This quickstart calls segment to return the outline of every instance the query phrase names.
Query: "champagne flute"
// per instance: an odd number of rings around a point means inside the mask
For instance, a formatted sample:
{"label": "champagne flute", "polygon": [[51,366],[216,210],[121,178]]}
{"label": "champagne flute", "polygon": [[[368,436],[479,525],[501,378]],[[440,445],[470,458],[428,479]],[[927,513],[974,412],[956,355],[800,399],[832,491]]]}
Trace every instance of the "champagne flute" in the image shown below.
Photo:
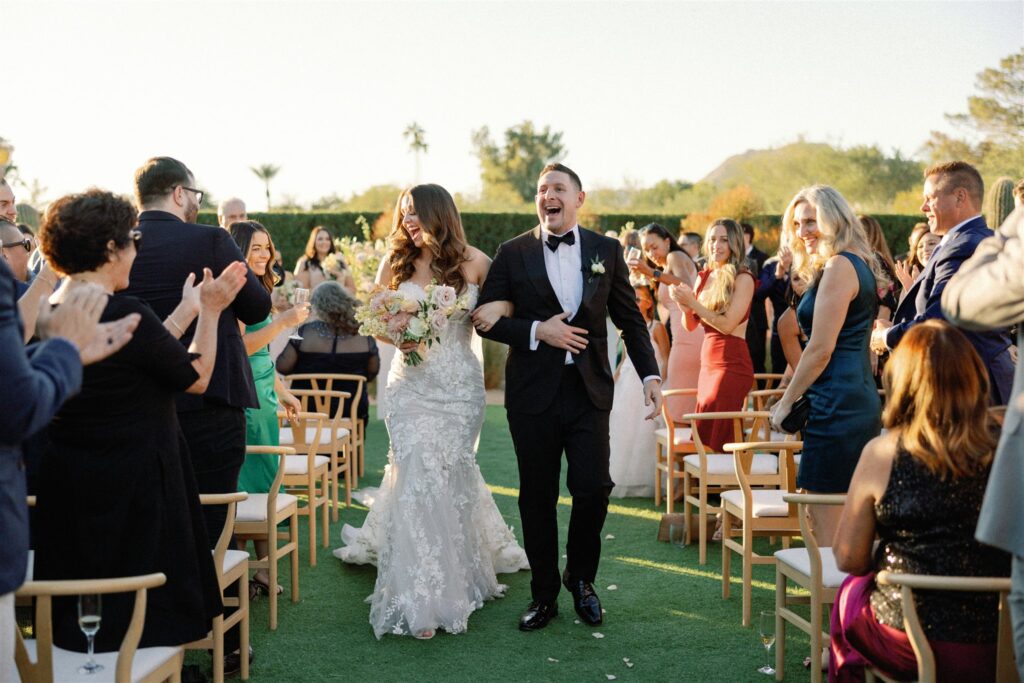
{"label": "champagne flute", "polygon": [[776,616],[774,611],[761,611],[759,619],[759,633],[761,642],[766,651],[766,665],[758,669],[758,672],[767,675],[773,675],[776,673],[774,668],[770,665],[770,651],[775,642],[776,637],[775,630]]}
{"label": "champagne flute", "polygon": [[[305,288],[295,288],[293,294],[293,303],[296,307],[307,302],[310,294],[310,290]],[[295,340],[303,340],[302,336],[298,334],[298,327],[296,326],[289,338]]]}
{"label": "champagne flute", "polygon": [[78,669],[78,673],[89,675],[102,671],[104,667],[94,661],[94,638],[100,627],[101,619],[101,594],[84,594],[78,596],[78,620],[80,629],[87,638],[88,646],[88,661]]}

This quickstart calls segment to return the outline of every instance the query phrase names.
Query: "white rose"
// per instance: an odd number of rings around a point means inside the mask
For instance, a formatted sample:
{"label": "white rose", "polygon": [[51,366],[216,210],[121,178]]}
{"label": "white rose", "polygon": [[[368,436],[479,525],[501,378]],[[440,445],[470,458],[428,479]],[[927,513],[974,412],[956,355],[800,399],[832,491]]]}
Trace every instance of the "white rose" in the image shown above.
{"label": "white rose", "polygon": [[447,315],[444,310],[436,309],[430,314],[430,326],[435,333],[439,333],[446,329],[449,321]]}
{"label": "white rose", "polygon": [[457,297],[457,293],[453,287],[444,285],[439,285],[434,290],[432,296],[432,303],[439,308],[448,308],[455,304]]}
{"label": "white rose", "polygon": [[604,274],[605,270],[604,263],[597,262],[592,264],[591,269],[592,273],[599,274]]}
{"label": "white rose", "polygon": [[406,331],[406,336],[415,340],[423,338],[429,330],[427,323],[421,317],[412,317],[409,321]]}

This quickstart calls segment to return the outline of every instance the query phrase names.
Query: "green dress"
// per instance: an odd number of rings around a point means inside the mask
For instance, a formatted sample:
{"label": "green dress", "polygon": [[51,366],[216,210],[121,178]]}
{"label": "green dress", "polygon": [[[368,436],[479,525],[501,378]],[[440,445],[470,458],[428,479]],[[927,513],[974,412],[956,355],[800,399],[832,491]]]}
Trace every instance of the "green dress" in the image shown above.
{"label": "green dress", "polygon": [[[275,379],[275,367],[267,345],[249,356],[260,408],[246,408],[246,445],[279,446],[279,429],[277,417],[278,399],[274,389]],[[267,493],[276,475],[278,464],[278,455],[248,455],[245,460],[239,474],[238,490],[253,493]],[[245,334],[257,331],[270,324],[272,318],[269,315],[265,321],[245,328]]]}

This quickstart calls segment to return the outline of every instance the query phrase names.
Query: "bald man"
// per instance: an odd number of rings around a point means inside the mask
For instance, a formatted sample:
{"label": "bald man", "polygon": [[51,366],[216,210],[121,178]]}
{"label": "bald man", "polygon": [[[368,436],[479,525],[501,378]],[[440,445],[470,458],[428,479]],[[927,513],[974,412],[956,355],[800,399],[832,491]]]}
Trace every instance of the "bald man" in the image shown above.
{"label": "bald man", "polygon": [[247,213],[244,201],[236,197],[223,200],[218,206],[217,214],[219,226],[227,230],[232,223],[247,220]]}

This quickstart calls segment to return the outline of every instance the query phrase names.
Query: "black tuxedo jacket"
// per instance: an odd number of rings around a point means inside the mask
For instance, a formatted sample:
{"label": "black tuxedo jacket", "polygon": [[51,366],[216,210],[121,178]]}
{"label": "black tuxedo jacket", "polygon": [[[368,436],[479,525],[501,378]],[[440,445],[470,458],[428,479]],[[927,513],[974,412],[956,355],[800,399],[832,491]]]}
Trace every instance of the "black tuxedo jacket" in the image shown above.
{"label": "black tuxedo jacket", "polygon": [[[767,297],[764,292],[759,294],[755,292],[747,329],[755,331],[759,339],[763,339],[768,326],[765,302]],[[754,246],[747,259],[751,270],[755,278],[755,282],[758,282],[768,256]]]}
{"label": "black tuxedo jacket", "polygon": [[[122,294],[138,297],[150,305],[162,321],[180,304],[182,288],[189,273],[196,273],[196,283],[201,282],[205,266],[216,276],[232,262],[245,259],[227,231],[223,228],[186,223],[170,213],[159,211],[144,211],[139,218],[139,228],[142,234],[137,255],[130,274],[130,285]],[[203,395],[179,394],[176,398],[178,411],[197,410],[211,404],[243,408],[259,406],[250,365],[237,321],[250,325],[264,321],[271,311],[271,296],[250,269],[245,283],[232,304],[221,313],[218,324],[216,361],[207,391]],[[187,346],[191,343],[195,328],[194,322],[180,339]]]}
{"label": "black tuxedo jacket", "polygon": [[[496,253],[480,297],[480,303],[502,300],[510,301],[515,307],[513,317],[502,319],[482,336],[507,344],[510,348],[506,366],[506,406],[508,410],[538,415],[550,407],[560,384],[566,351],[541,342],[536,350],[530,351],[530,333],[534,321],[544,321],[563,312],[546,271],[540,226],[502,244]],[[660,375],[646,325],[636,305],[635,294],[630,282],[619,241],[579,228],[583,285],[581,305],[575,316],[567,320],[566,324],[587,329],[588,347],[573,357],[592,403],[600,410],[611,410],[614,385],[608,359],[606,316],[621,330],[630,358],[641,378]],[[604,274],[592,272],[592,264],[596,261],[603,263]]]}

